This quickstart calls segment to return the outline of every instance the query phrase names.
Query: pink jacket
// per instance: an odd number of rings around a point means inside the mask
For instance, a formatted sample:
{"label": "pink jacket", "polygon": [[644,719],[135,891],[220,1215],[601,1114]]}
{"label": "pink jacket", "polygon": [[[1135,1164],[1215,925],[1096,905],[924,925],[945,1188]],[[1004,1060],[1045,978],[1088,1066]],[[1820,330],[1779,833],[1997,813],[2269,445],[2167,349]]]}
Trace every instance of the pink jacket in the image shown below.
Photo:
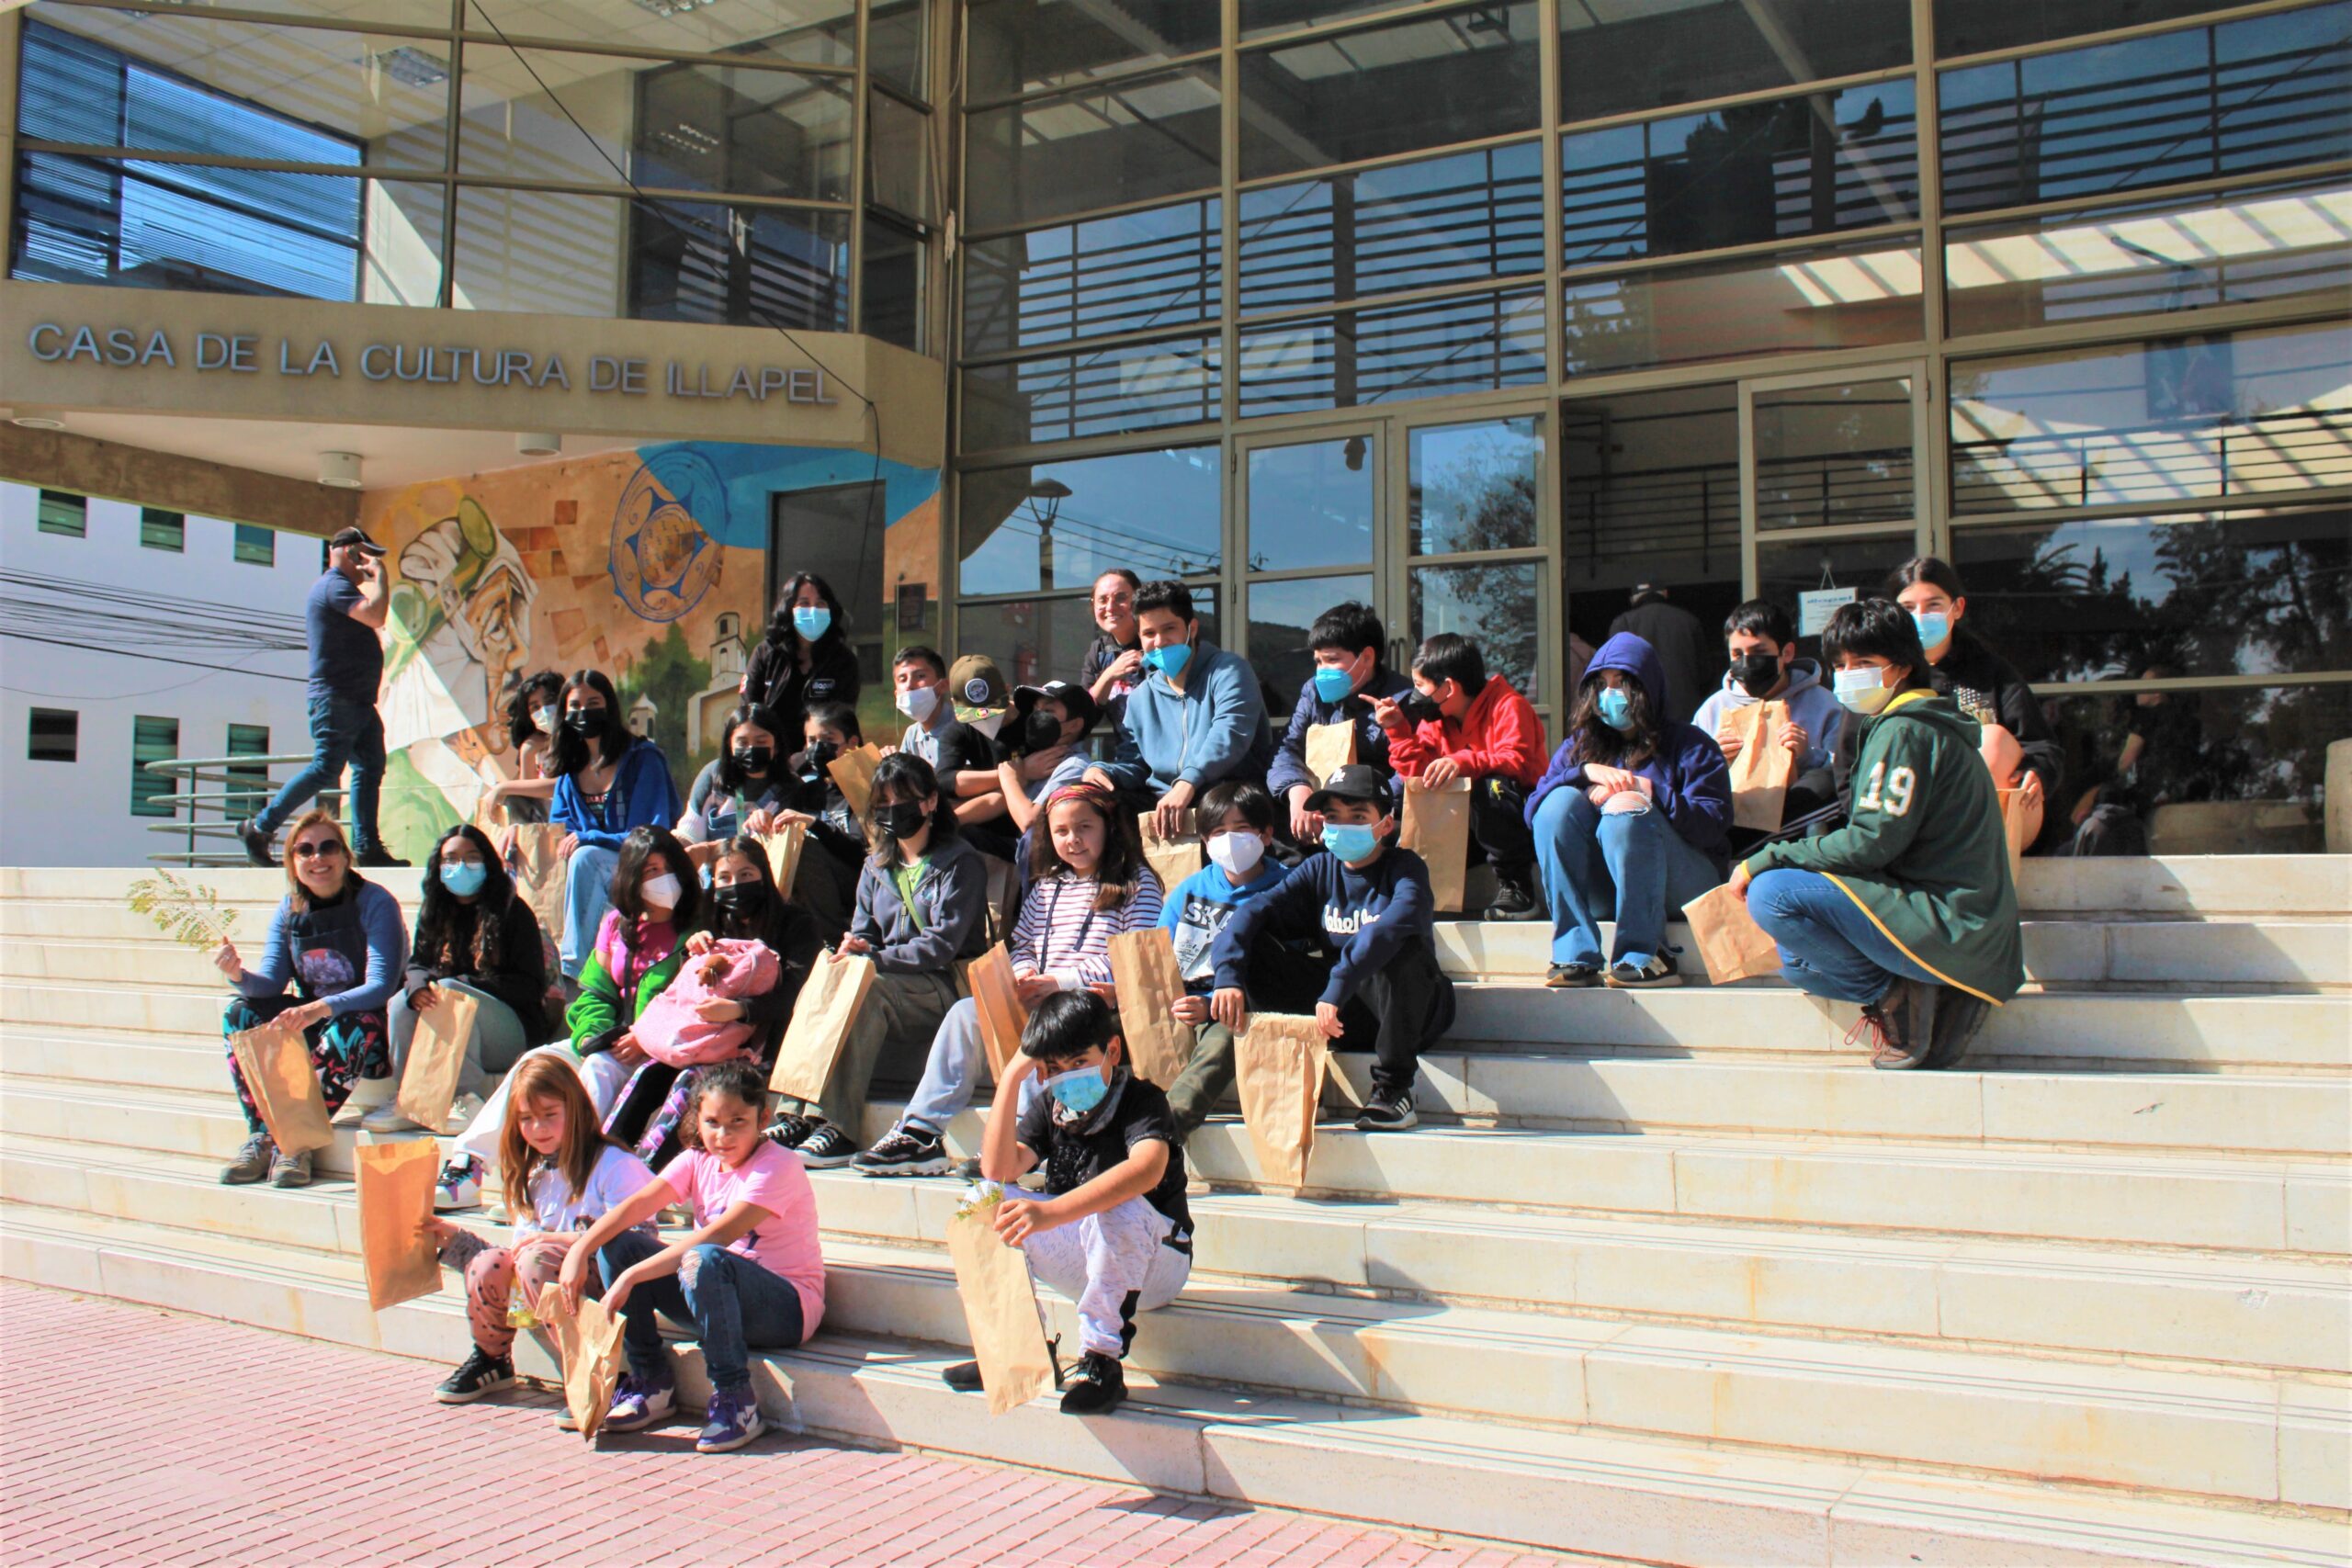
{"label": "pink jacket", "polygon": [[742,1055],[754,1031],[750,1021],[709,1022],[697,1016],[697,1005],[712,999],[741,999],[763,994],[777,985],[782,973],[779,957],[761,942],[746,940],[721,940],[703,957],[688,957],[677,976],[630,1026],[635,1041],[652,1057],[671,1066],[686,1067],[729,1060]]}

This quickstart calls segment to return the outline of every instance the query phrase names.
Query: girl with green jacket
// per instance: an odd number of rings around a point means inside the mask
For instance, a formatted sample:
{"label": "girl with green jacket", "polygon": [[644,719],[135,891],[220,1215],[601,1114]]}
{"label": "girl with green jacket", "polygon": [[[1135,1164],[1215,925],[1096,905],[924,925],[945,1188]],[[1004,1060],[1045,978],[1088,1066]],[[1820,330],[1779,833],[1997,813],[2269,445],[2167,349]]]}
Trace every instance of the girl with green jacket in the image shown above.
{"label": "girl with green jacket", "polygon": [[1875,599],[1838,609],[1822,638],[1826,661],[1837,670],[1835,694],[1863,724],[1844,828],[1816,838],[1765,844],[1734,870],[1731,885],[1780,948],[1784,977],[1811,995],[1863,1004],[1859,1030],[1873,1036],[1873,1065],[1882,1068],[1943,1067],[1958,1063],[1991,1008],[2003,1005],[2023,984],[2019,917],[1997,795],[1978,750],[1980,726],[1929,686],[1927,658],[1912,617],[1890,601]]}

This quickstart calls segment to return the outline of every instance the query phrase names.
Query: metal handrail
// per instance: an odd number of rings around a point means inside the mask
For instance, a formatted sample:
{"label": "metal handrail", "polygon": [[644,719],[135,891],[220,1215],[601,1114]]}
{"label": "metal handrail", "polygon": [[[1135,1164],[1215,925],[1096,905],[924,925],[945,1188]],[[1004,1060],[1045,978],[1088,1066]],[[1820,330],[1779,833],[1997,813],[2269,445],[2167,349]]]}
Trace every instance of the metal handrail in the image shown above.
{"label": "metal handrail", "polygon": [[[170,800],[175,820],[149,825],[147,831],[179,836],[183,848],[149,854],[148,860],[194,867],[243,865],[247,859],[229,810],[222,809],[220,822],[208,825],[198,822],[198,807],[270,798],[279,783],[269,776],[269,769],[280,764],[309,765],[313,754],[306,753],[243,754],[230,757],[159,759],[143,764],[144,770],[174,780],[172,795],[150,796],[152,800]],[[319,791],[320,805],[340,815],[345,792],[338,783]],[[230,840],[234,849],[218,852],[198,849],[198,840]],[[178,788],[182,777],[191,784],[218,783],[227,787],[212,791]],[[177,820],[183,803],[187,808],[186,821]],[[261,769],[258,784],[253,779],[251,769]]]}

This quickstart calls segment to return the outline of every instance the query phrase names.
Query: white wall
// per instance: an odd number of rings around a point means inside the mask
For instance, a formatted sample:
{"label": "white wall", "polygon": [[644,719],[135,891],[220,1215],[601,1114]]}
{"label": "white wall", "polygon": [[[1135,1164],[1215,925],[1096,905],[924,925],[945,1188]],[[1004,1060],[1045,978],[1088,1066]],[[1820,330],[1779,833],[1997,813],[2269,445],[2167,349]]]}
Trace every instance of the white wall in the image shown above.
{"label": "white wall", "polygon": [[[164,820],[130,814],[134,716],[171,717],[179,720],[179,755],[214,757],[225,754],[229,723],[267,726],[272,753],[308,751],[303,653],[184,647],[169,631],[133,636],[102,623],[96,605],[67,632],[25,626],[21,613],[0,614],[0,865],[138,865],[175,841],[146,830]],[[86,536],[78,539],[37,531],[37,490],[0,480],[0,597],[80,607],[90,601],[74,584],[93,583],[300,621],[304,595],[321,570],[321,544],[315,537],[280,533],[272,567],[239,563],[232,557],[233,525],[191,515],[186,519],[184,552],[141,547],[138,505],[94,499],[88,502]],[[77,760],[72,763],[28,760],[30,709],[74,710],[80,716]],[[26,630],[107,646],[110,652],[62,647],[6,633]],[[243,673],[219,672],[168,660],[240,666]]]}

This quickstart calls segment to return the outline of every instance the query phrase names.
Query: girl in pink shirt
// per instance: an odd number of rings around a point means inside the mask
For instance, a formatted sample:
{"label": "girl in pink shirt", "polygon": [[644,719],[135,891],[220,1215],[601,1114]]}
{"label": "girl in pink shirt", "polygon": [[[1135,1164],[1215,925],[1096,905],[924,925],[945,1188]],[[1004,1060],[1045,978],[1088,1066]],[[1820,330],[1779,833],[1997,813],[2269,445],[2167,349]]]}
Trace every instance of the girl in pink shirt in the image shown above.
{"label": "girl in pink shirt", "polygon": [[[663,1351],[656,1314],[695,1327],[713,1388],[707,1423],[695,1444],[699,1451],[722,1452],[743,1447],[765,1430],[749,1378],[749,1348],[791,1348],[804,1342],[822,1317],[824,1279],[813,1190],[797,1158],[761,1136],[766,1097],[763,1073],[749,1061],[736,1060],[702,1067],[679,1128],[685,1148],[656,1178],[590,1228],[565,1258],[560,1282],[575,1301],[587,1283],[587,1259],[593,1255],[605,1284],[605,1304],[624,1315],[628,1364],[604,1427],[620,1432],[639,1430],[668,1417],[674,1405],[674,1376]],[[633,1229],[673,1202],[691,1205],[693,1231],[667,1244]]]}

